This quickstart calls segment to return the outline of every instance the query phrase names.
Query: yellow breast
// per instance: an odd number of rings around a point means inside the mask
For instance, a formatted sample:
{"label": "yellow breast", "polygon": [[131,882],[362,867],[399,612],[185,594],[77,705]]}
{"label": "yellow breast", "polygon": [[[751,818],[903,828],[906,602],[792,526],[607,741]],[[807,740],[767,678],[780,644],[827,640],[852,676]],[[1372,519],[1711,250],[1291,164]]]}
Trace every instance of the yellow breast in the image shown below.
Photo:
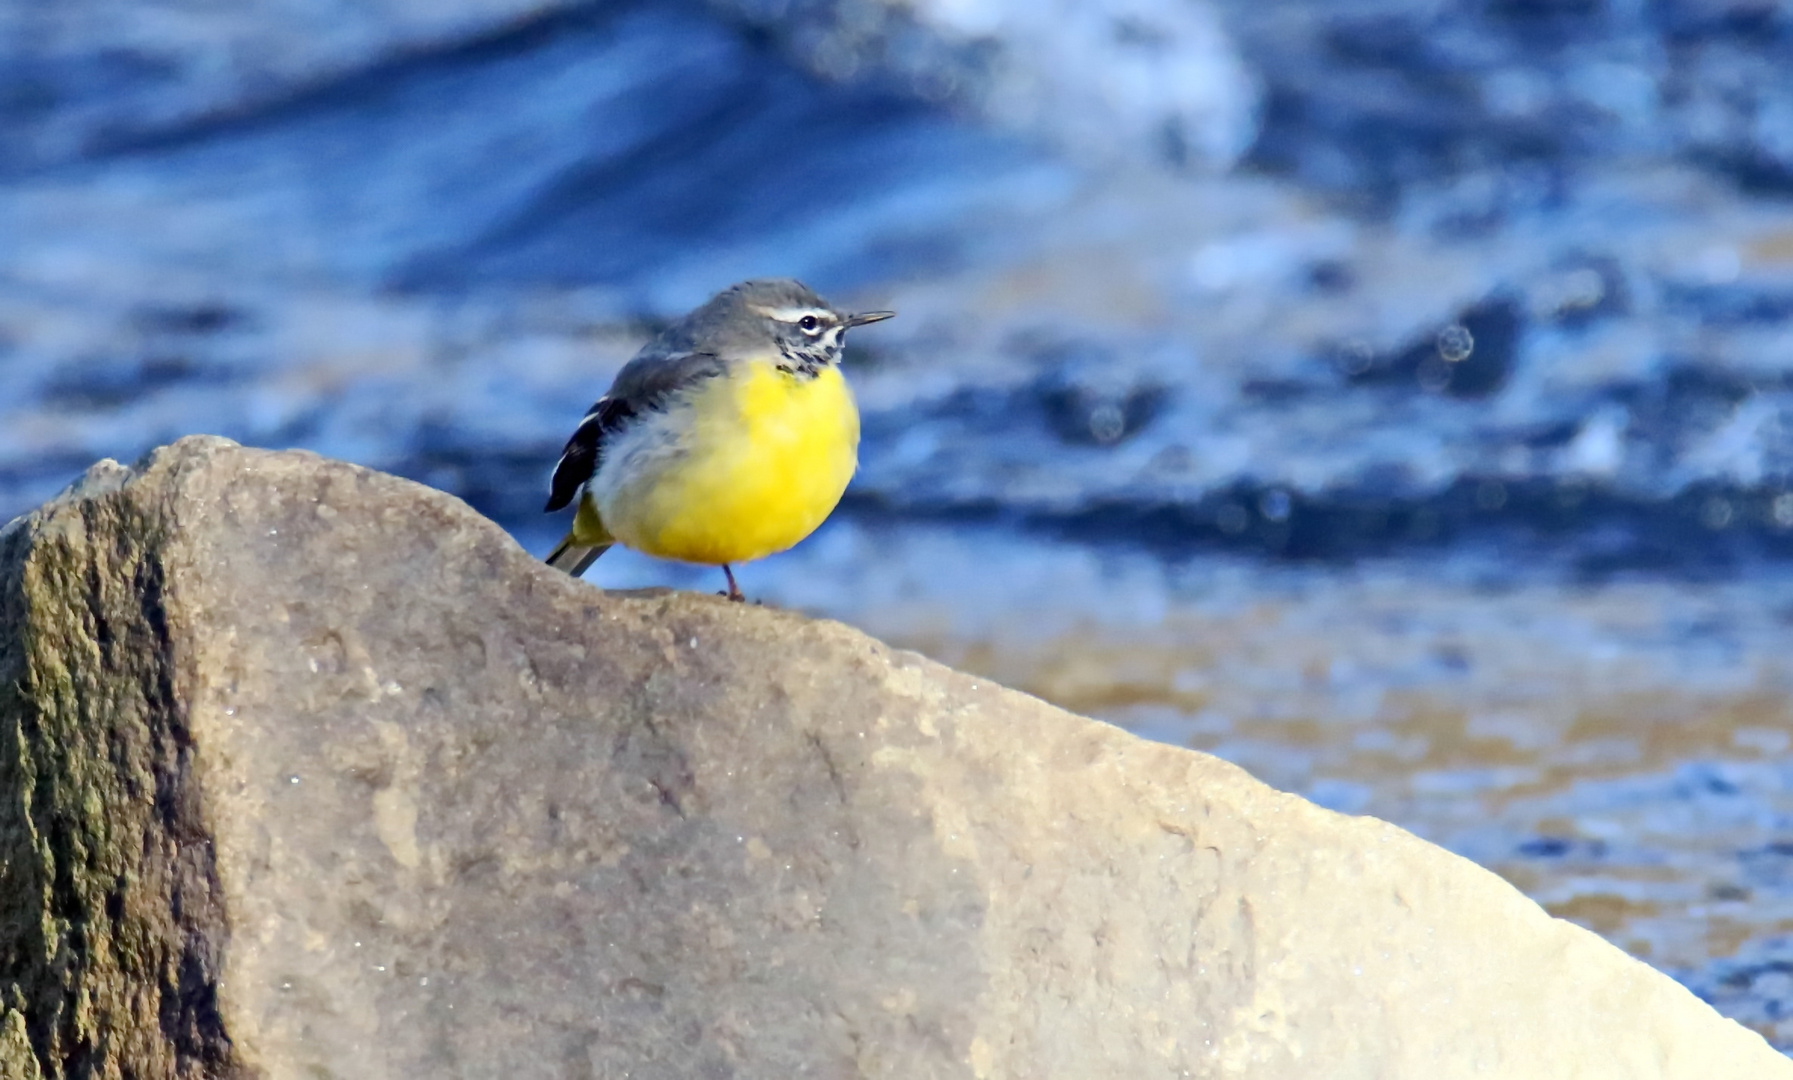
{"label": "yellow breast", "polygon": [[623,544],[656,556],[706,564],[745,562],[787,549],[808,536],[834,510],[856,468],[860,418],[851,391],[838,368],[828,367],[811,379],[789,374],[768,362],[754,362],[705,384],[684,408],[667,415],[669,452],[639,456],[639,466],[597,495],[604,526]]}

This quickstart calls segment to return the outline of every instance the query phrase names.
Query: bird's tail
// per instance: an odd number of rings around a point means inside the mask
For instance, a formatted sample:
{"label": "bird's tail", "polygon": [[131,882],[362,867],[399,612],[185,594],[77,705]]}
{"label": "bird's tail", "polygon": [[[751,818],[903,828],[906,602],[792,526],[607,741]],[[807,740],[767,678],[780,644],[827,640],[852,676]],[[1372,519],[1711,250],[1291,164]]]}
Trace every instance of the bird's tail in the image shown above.
{"label": "bird's tail", "polygon": [[614,544],[614,538],[604,524],[596,508],[589,498],[581,497],[571,529],[563,540],[546,558],[547,564],[578,577]]}
{"label": "bird's tail", "polygon": [[609,542],[590,545],[576,543],[574,533],[569,533],[546,558],[547,565],[564,570],[576,577],[580,576],[613,545]]}

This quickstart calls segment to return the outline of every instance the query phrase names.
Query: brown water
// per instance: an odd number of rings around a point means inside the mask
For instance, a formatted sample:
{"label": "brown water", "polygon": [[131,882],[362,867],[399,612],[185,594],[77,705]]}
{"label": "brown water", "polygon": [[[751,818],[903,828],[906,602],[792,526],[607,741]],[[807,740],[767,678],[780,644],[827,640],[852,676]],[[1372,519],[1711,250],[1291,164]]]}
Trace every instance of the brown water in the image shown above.
{"label": "brown water", "polygon": [[[1731,582],[1618,581],[1589,586],[1554,580],[1486,585],[1488,565],[1467,556],[1346,566],[1278,566],[1217,556],[1171,565],[1148,554],[1023,537],[1003,530],[863,526],[844,521],[790,554],[744,570],[743,587],[767,601],[841,618],[885,639],[1138,733],[1226,757],[1270,783],[1341,811],[1383,817],[1493,869],[1545,906],[1678,977],[1782,1046],[1793,1043],[1793,1021],[1780,1015],[1793,996],[1787,941],[1793,930],[1793,677],[1783,658],[1793,638],[1793,580],[1778,574]],[[598,584],[714,586],[709,575],[623,555],[593,570]]]}

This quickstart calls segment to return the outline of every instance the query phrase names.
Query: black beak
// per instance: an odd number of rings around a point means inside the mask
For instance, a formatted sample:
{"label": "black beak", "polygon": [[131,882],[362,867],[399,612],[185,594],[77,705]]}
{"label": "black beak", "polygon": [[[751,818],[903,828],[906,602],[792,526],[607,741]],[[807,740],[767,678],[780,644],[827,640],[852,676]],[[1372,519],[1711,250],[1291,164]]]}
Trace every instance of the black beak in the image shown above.
{"label": "black beak", "polygon": [[865,325],[885,320],[896,316],[896,311],[873,311],[847,316],[842,326],[849,328]]}

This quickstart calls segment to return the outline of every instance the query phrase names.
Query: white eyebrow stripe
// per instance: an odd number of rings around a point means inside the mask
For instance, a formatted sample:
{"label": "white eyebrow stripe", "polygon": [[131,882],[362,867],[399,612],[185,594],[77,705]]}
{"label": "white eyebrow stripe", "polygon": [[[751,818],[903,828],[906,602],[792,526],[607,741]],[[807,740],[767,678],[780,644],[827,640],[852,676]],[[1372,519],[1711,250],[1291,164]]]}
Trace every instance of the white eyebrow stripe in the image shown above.
{"label": "white eyebrow stripe", "polygon": [[786,308],[770,308],[754,306],[752,310],[761,315],[781,322],[796,323],[806,316],[813,316],[825,321],[833,320],[834,316],[828,309],[804,307]]}

